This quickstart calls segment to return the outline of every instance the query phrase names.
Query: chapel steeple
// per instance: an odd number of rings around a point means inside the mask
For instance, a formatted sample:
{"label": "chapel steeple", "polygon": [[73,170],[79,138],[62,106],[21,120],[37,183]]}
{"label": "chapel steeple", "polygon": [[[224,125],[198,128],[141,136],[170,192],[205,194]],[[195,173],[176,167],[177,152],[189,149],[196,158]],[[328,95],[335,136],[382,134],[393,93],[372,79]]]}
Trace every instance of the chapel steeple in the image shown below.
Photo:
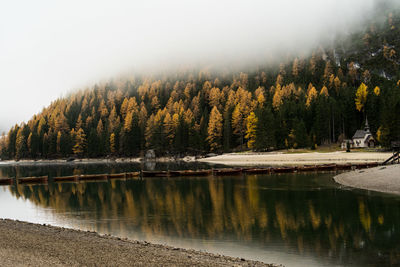
{"label": "chapel steeple", "polygon": [[370,133],[370,127],[369,126],[367,117],[366,116],[366,121],[364,131],[368,133]]}

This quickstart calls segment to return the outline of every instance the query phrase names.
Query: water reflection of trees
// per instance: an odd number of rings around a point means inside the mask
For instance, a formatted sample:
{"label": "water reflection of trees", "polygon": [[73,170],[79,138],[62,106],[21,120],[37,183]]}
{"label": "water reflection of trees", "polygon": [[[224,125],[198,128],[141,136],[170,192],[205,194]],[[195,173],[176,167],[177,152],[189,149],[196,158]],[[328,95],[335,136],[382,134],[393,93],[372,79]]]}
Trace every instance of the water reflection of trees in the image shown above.
{"label": "water reflection of trees", "polygon": [[109,173],[114,173],[129,172],[141,170],[169,170],[200,169],[209,168],[210,166],[205,163],[189,162],[153,162],[143,162],[139,163],[135,162],[122,162],[94,163],[96,162],[88,163],[76,162],[53,164],[38,163],[15,165],[0,165],[0,177],[16,177],[37,176],[48,175],[49,177],[62,176],[66,176],[76,174],[86,174]]}
{"label": "water reflection of trees", "polygon": [[259,186],[262,180],[250,175],[247,179],[240,178],[230,179],[219,178],[151,180],[112,181],[100,183],[76,183],[51,184],[47,186],[23,186],[19,185],[9,188],[15,196],[27,199],[39,206],[54,208],[56,212],[64,214],[86,209],[95,210],[95,213],[83,213],[81,218],[89,220],[105,218],[110,219],[105,227],[117,229],[121,232],[139,230],[149,237],[156,235],[178,236],[188,238],[231,238],[237,240],[257,242],[268,246],[269,242],[280,243],[291,250],[296,249],[299,254],[312,253],[328,258],[353,261],[399,263],[400,217],[398,201],[390,198],[370,197],[344,191],[328,190],[315,191],[309,190],[290,191],[280,190],[269,190]]}

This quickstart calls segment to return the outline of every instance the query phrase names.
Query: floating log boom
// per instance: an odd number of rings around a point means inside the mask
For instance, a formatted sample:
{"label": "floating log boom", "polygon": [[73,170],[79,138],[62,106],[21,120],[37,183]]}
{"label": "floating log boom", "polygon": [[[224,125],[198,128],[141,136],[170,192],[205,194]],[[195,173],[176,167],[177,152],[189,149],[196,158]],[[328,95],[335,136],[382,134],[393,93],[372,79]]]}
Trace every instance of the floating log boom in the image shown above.
{"label": "floating log boom", "polygon": [[142,176],[145,177],[167,177],[169,176],[169,172],[167,171],[142,171]]}
{"label": "floating log boom", "polygon": [[236,175],[240,175],[242,173],[242,169],[240,168],[235,168],[231,169],[214,169],[213,172],[214,175],[219,176]]}
{"label": "floating log boom", "polygon": [[78,180],[106,180],[108,179],[108,175],[106,174],[90,174],[86,175],[80,175],[78,176]]}
{"label": "floating log boom", "polygon": [[278,167],[276,168],[272,168],[273,173],[292,173],[296,171],[297,169],[297,167]]}
{"label": "floating log boom", "polygon": [[297,171],[300,172],[315,171],[317,170],[317,166],[313,165],[303,165],[305,166],[301,166],[297,167]]}
{"label": "floating log boom", "polygon": [[17,180],[18,184],[22,184],[35,183],[47,183],[48,181],[48,176],[46,175],[47,176],[32,177],[28,177],[18,178]]}
{"label": "floating log boom", "polygon": [[207,176],[212,174],[212,170],[182,170],[178,171],[169,171],[170,176]]}
{"label": "floating log boom", "polygon": [[338,164],[340,165],[336,165],[336,169],[339,170],[351,170],[353,165],[351,164]]}
{"label": "floating log boom", "polygon": [[116,179],[127,178],[127,174],[125,173],[120,173],[116,174],[108,174],[108,178],[111,179]]}
{"label": "floating log boom", "polygon": [[13,183],[13,178],[0,178],[0,185],[12,185]]}
{"label": "floating log boom", "polygon": [[56,182],[69,181],[76,181],[78,180],[78,176],[76,175],[72,176],[69,176],[55,177],[52,179]]}
{"label": "floating log boom", "polygon": [[269,168],[250,168],[246,169],[243,169],[243,172],[247,174],[267,174],[271,172],[271,169]]}
{"label": "floating log boom", "polygon": [[318,171],[332,171],[336,170],[336,164],[326,164],[324,165],[319,165],[317,168]]}
{"label": "floating log boom", "polygon": [[128,178],[139,177],[140,175],[140,171],[136,171],[138,172],[130,172],[126,173],[126,178]]}

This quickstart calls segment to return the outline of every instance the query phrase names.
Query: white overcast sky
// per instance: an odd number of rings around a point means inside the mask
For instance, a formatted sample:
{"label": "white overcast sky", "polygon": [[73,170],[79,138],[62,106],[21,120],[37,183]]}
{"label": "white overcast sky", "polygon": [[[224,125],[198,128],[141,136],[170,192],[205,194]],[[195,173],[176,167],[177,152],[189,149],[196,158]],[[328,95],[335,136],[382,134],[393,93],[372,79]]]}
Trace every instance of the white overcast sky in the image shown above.
{"label": "white overcast sky", "polygon": [[260,55],[273,54],[279,49],[307,49],[314,45],[316,41],[331,35],[338,30],[348,30],[364,20],[373,7],[375,0],[219,0],[145,0],[139,1],[105,0],[0,0],[0,131],[7,130],[13,124],[28,120],[51,102],[71,90],[129,71],[134,67],[140,69],[145,66],[192,63],[201,59],[204,62],[216,60],[221,61],[239,58],[250,63]]}

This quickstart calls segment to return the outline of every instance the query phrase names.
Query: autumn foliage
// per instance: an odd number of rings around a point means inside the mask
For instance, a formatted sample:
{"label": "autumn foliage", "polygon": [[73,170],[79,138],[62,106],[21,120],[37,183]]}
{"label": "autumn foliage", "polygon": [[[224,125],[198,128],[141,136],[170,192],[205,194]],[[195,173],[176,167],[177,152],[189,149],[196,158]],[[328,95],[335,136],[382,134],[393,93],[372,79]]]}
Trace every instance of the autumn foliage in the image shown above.
{"label": "autumn foliage", "polygon": [[392,25],[383,25],[379,33],[372,27],[367,29],[369,37],[362,34],[352,36],[351,42],[338,43],[339,50],[349,43],[358,49],[338,57],[337,48],[317,49],[309,56],[290,57],[279,65],[261,65],[251,70],[231,68],[222,69],[202,68],[185,68],[172,74],[135,75],[98,84],[56,100],[26,123],[16,125],[0,138],[0,158],[36,158],[77,156],[81,157],[126,156],[137,156],[147,149],[154,149],[160,154],[221,152],[244,149],[265,150],[295,147],[314,147],[321,144],[338,142],[340,136],[351,137],[357,129],[361,128],[366,115],[374,136],[378,130],[379,139],[384,144],[389,144],[391,140],[400,139],[399,118],[400,95],[399,54],[396,50],[400,45],[397,31],[399,20],[393,14]]}

